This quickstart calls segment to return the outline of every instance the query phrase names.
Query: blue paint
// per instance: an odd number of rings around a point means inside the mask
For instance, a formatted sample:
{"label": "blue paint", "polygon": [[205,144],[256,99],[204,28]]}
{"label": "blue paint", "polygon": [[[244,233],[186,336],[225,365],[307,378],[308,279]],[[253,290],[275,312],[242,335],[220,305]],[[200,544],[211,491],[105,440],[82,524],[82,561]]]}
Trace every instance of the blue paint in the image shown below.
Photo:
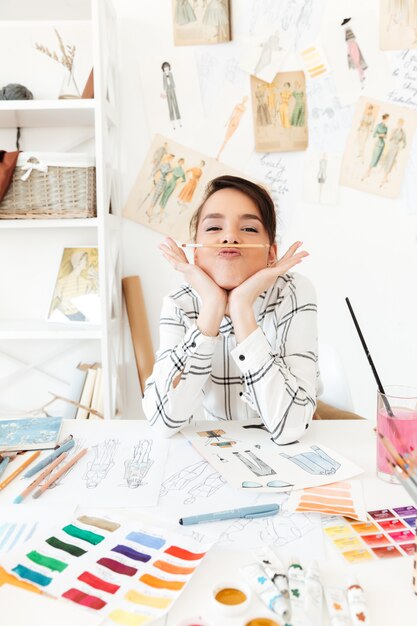
{"label": "blue paint", "polygon": [[126,539],[139,543],[147,547],[158,549],[165,545],[166,540],[159,537],[157,537],[140,532],[130,532],[126,537]]}
{"label": "blue paint", "polygon": [[26,567],[20,564],[11,570],[14,572],[21,578],[32,582],[43,587],[44,587],[50,584],[52,580],[52,578],[44,575],[36,571]]}

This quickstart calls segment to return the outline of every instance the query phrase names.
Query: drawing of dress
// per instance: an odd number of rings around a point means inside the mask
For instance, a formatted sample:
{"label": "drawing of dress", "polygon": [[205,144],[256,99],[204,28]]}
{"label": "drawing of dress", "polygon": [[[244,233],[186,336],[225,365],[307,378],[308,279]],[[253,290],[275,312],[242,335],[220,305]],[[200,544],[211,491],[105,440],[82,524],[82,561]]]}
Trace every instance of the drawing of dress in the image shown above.
{"label": "drawing of dress", "polygon": [[292,96],[292,92],[287,89],[284,90],[279,93],[280,97],[279,113],[280,117],[282,128],[290,128],[289,113],[289,102]]}
{"label": "drawing of dress", "polygon": [[392,133],[389,139],[388,147],[383,163],[383,168],[387,177],[390,172],[391,172],[394,167],[396,163],[397,157],[400,150],[406,147],[406,135],[404,129],[398,126]]}
{"label": "drawing of dress", "polygon": [[291,117],[291,126],[304,126],[305,120],[305,109],[304,96],[304,92],[300,91],[295,91],[291,93],[295,100],[295,105]]}
{"label": "drawing of dress", "polygon": [[354,33],[351,28],[345,28],[345,38],[347,46],[347,51],[348,65],[349,69],[357,70],[362,87],[365,79],[365,74],[364,72],[368,67],[365,61],[360,48],[358,44]]}
{"label": "drawing of dress", "polygon": [[94,456],[93,460],[88,463],[86,471],[83,477],[86,482],[86,488],[96,488],[106,477],[112,466],[115,464],[114,457],[120,442],[115,439],[106,439],[103,443],[93,446]]}
{"label": "drawing of dress", "polygon": [[166,148],[167,144],[166,143],[156,149],[153,155],[152,160],[152,167],[151,176],[154,177],[160,165],[163,158],[167,153],[167,149]]}
{"label": "drawing of dress", "polygon": [[166,181],[168,175],[172,170],[171,164],[167,162],[161,164],[156,173],[160,172],[160,176],[156,182],[155,185],[151,202],[151,209],[155,206],[159,198],[163,193],[167,185],[167,179]]}
{"label": "drawing of dress", "polygon": [[176,23],[181,26],[196,21],[196,16],[188,0],[177,0],[176,11],[175,15]]}
{"label": "drawing of dress", "polygon": [[181,190],[178,196],[178,200],[185,204],[191,202],[199,181],[203,173],[202,169],[199,167],[195,167],[187,170],[186,169],[186,173],[191,173],[191,178],[184,186]]}
{"label": "drawing of dress", "polygon": [[203,16],[203,25],[210,26],[216,28],[216,37],[220,40],[227,40],[229,35],[229,20],[227,11],[225,6],[223,0],[211,0],[207,6]]}
{"label": "drawing of dress", "polygon": [[171,70],[163,73],[163,88],[167,98],[169,113],[170,120],[173,121],[180,120],[181,118],[177,100],[175,86],[175,82]]}
{"label": "drawing of dress", "polygon": [[366,144],[371,133],[374,122],[375,117],[374,116],[373,111],[365,111],[363,115],[357,132],[358,152],[357,156],[363,159],[365,150]]}
{"label": "drawing of dress", "polygon": [[231,453],[237,457],[243,464],[257,476],[262,476],[275,475],[276,471],[261,459],[254,454],[251,450],[245,450],[244,453],[250,458],[245,458],[242,453],[238,452]]}
{"label": "drawing of dress", "polygon": [[319,163],[319,167],[317,175],[317,181],[319,184],[323,184],[326,182],[327,174],[327,160],[324,154],[321,158]]}
{"label": "drawing of dress", "polygon": [[262,45],[261,51],[254,69],[254,74],[256,75],[261,72],[264,68],[270,64],[272,59],[272,55],[274,51],[278,51],[282,49],[279,44],[280,40],[279,34],[280,33],[276,32],[268,38]]}
{"label": "drawing of dress", "polygon": [[181,178],[184,183],[186,179],[184,170],[181,164],[177,164],[177,166],[171,170],[171,178],[167,183],[161,197],[159,204],[162,209],[164,209],[175,188],[176,188],[177,183]]}
{"label": "drawing of dress", "polygon": [[258,88],[255,93],[255,95],[257,102],[257,126],[267,126],[271,124],[271,118],[266,99],[265,91],[261,88]]}
{"label": "drawing of dress", "polygon": [[311,474],[324,475],[334,474],[340,467],[340,463],[336,461],[328,455],[320,448],[313,444],[311,447],[312,452],[309,451],[291,456],[284,453],[280,453],[281,456],[288,459],[298,465],[302,469]]}
{"label": "drawing of dress", "polygon": [[133,458],[125,460],[125,471],[124,478],[127,482],[129,488],[134,489],[138,488],[139,486],[143,484],[143,480],[154,462],[149,456],[152,446],[152,441],[148,440],[142,440],[134,447]]}
{"label": "drawing of dress", "polygon": [[376,167],[378,164],[382,155],[385,145],[385,140],[387,135],[388,129],[384,122],[380,122],[376,127],[372,136],[377,138],[375,142],[374,148],[370,164],[370,167]]}
{"label": "drawing of dress", "polygon": [[160,497],[165,496],[170,490],[181,490],[188,486],[188,484],[200,476],[206,469],[208,465],[207,461],[203,460],[180,470],[169,477],[161,484]]}
{"label": "drawing of dress", "polygon": [[237,129],[240,123],[242,117],[246,110],[245,104],[247,100],[247,96],[245,96],[242,101],[235,106],[229,119],[227,123],[227,127],[222,145],[217,155],[216,160],[218,160],[227,143],[233,135]]}

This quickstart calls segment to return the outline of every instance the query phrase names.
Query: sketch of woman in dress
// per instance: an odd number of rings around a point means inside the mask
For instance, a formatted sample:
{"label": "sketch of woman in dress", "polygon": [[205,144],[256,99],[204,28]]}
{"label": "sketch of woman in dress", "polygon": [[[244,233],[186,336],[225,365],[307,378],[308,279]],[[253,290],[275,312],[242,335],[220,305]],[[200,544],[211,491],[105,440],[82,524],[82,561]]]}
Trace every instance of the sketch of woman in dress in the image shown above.
{"label": "sketch of woman in dress", "polygon": [[[363,89],[365,77],[365,71],[368,67],[363,56],[353,31],[350,27],[345,27],[345,37],[347,48],[347,53],[348,67],[357,71],[361,86]],[[350,22],[351,18],[345,18],[342,22],[342,26]]]}
{"label": "sketch of woman in dress", "polygon": [[153,190],[145,197],[145,199],[140,206],[146,201],[148,197],[152,194],[151,202],[146,214],[148,218],[148,222],[152,221],[154,207],[165,190],[167,185],[167,176],[172,170],[171,162],[174,157],[174,154],[167,154],[163,157],[162,162],[157,171],[153,182],[154,186]]}
{"label": "sketch of woman in dress", "polygon": [[183,170],[184,158],[178,159],[176,167],[173,168],[170,173],[170,177],[161,196],[159,204],[160,208],[159,218],[162,222],[163,213],[169,200],[177,185],[181,179],[184,183],[186,179],[184,168]]}
{"label": "sketch of woman in dress", "polygon": [[203,25],[214,27],[216,32],[214,38],[218,41],[224,41],[229,39],[229,18],[227,9],[224,0],[211,0],[207,6],[203,16]]}
{"label": "sketch of woman in dress", "polygon": [[195,13],[188,0],[177,0],[175,15],[175,19],[177,24],[181,26],[188,24],[197,20]]}
{"label": "sketch of woman in dress", "polygon": [[172,72],[171,71],[171,66],[169,62],[163,62],[161,66],[163,74],[163,92],[162,97],[166,98],[168,103],[168,108],[169,116],[175,130],[176,126],[175,125],[177,121],[180,126],[182,126],[181,122],[181,118],[176,95],[175,84]]}
{"label": "sketch of woman in dress", "polygon": [[74,303],[73,299],[88,294],[98,294],[97,251],[95,257],[90,260],[88,251],[84,249],[70,249],[64,250],[64,255],[54,293],[49,316],[50,318],[56,309],[71,321],[88,321],[86,317],[78,308]]}
{"label": "sketch of woman in dress", "polygon": [[319,203],[321,202],[322,190],[327,178],[327,158],[325,153],[323,153],[320,159],[319,164],[319,168],[317,174],[317,180],[319,187]]}
{"label": "sketch of woman in dress", "polygon": [[389,118],[389,114],[383,114],[382,117],[382,121],[378,123],[374,131],[373,136],[376,139],[372,156],[370,164],[368,169],[362,179],[363,180],[369,176],[373,167],[374,169],[378,164],[381,158],[385,145],[385,140],[388,132],[388,128],[386,123]]}
{"label": "sketch of woman in dress", "polygon": [[261,44],[261,50],[256,64],[254,70],[254,74],[257,75],[266,67],[271,63],[273,52],[282,50],[282,47],[278,44],[280,44],[280,39],[279,32],[275,31],[266,41]]}
{"label": "sketch of woman in dress", "polygon": [[385,155],[382,166],[384,171],[384,175],[380,185],[380,187],[387,183],[390,174],[394,168],[397,162],[398,152],[406,147],[406,134],[403,127],[404,125],[404,121],[401,117],[397,122],[397,126],[390,135],[388,142],[388,148]]}
{"label": "sketch of woman in dress", "polygon": [[199,167],[190,168],[186,170],[186,174],[191,174],[191,178],[186,183],[178,195],[177,203],[182,207],[180,212],[191,202],[195,191],[198,185],[200,179],[203,173],[203,167],[205,166],[205,162],[203,159],[200,163]]}
{"label": "sketch of woman in dress", "polygon": [[264,88],[259,82],[256,91],[255,96],[257,103],[256,117],[257,125],[260,127],[271,125],[271,118],[270,113],[267,102],[266,94]]}
{"label": "sketch of woman in dress", "polygon": [[246,110],[246,103],[249,97],[244,96],[241,102],[236,105],[233,110],[229,119],[226,123],[227,126],[222,146],[221,146],[216,158],[218,160],[227,143],[238,128],[241,119]]}
{"label": "sketch of woman in dress", "polygon": [[364,161],[364,155],[366,144],[369,138],[375,123],[375,117],[374,106],[370,103],[366,108],[364,112],[357,131],[357,137],[358,149],[357,158],[361,158],[362,162]]}
{"label": "sketch of woman in dress", "polygon": [[283,128],[290,128],[289,111],[289,102],[292,96],[292,93],[290,89],[291,86],[289,82],[285,82],[282,90],[279,94],[280,97],[279,112],[281,124]]}
{"label": "sketch of woman in dress", "polygon": [[134,446],[133,457],[125,460],[125,471],[124,478],[126,481],[129,488],[135,489],[144,484],[143,480],[154,462],[154,460],[150,458],[150,453],[152,449],[152,440],[140,440],[139,443]]}
{"label": "sketch of woman in dress", "polygon": [[295,88],[292,94],[295,100],[295,105],[291,117],[291,126],[305,126],[305,95],[303,91],[301,91],[301,84],[299,81],[295,81]]}

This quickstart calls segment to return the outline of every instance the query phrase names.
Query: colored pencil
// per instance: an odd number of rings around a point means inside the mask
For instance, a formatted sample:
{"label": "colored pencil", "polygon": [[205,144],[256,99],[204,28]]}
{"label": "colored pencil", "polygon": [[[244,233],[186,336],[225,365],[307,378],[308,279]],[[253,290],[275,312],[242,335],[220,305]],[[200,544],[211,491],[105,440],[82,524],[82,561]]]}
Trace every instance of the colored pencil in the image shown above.
{"label": "colored pencil", "polygon": [[392,466],[394,472],[405,489],[412,499],[415,504],[417,504],[417,485],[412,479],[407,472],[395,464],[387,458],[387,462]]}
{"label": "colored pencil", "polygon": [[35,452],[28,458],[11,474],[4,480],[0,484],[0,490],[4,489],[13,479],[17,476],[29,465],[40,455],[40,450]]}
{"label": "colored pencil", "polygon": [[405,471],[408,469],[409,465],[408,461],[404,457],[404,456],[399,453],[388,437],[379,432],[378,431],[378,435],[381,440],[381,442],[392,458],[395,463]]}
{"label": "colored pencil", "polygon": [[47,476],[51,473],[53,469],[63,461],[69,452],[65,452],[59,456],[45,468],[45,470],[23,490],[23,492],[14,499],[14,504],[21,503],[24,498],[31,493],[36,486]]}
{"label": "colored pencil", "polygon": [[88,448],[84,448],[70,460],[67,464],[63,466],[39,489],[32,495],[33,498],[37,498],[41,496],[44,491],[58,479],[80,459],[88,452]]}
{"label": "colored pencil", "polygon": [[243,244],[221,243],[217,244],[189,243],[182,243],[179,247],[188,248],[198,248],[202,247],[213,248],[261,248],[270,247],[270,244]]}

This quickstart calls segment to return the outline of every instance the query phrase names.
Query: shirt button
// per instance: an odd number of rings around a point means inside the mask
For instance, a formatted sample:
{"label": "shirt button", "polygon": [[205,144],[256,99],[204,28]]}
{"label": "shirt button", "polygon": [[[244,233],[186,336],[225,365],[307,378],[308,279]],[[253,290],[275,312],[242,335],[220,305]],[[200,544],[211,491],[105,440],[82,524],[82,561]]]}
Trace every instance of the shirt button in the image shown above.
{"label": "shirt button", "polygon": [[196,343],[194,342],[193,342],[190,344],[192,348],[196,347]]}
{"label": "shirt button", "polygon": [[239,360],[244,361],[245,360],[245,356],[243,355],[239,355]]}
{"label": "shirt button", "polygon": [[308,429],[309,428],[309,424],[306,424],[305,429]]}
{"label": "shirt button", "polygon": [[239,392],[239,396],[243,396],[243,392]]}

